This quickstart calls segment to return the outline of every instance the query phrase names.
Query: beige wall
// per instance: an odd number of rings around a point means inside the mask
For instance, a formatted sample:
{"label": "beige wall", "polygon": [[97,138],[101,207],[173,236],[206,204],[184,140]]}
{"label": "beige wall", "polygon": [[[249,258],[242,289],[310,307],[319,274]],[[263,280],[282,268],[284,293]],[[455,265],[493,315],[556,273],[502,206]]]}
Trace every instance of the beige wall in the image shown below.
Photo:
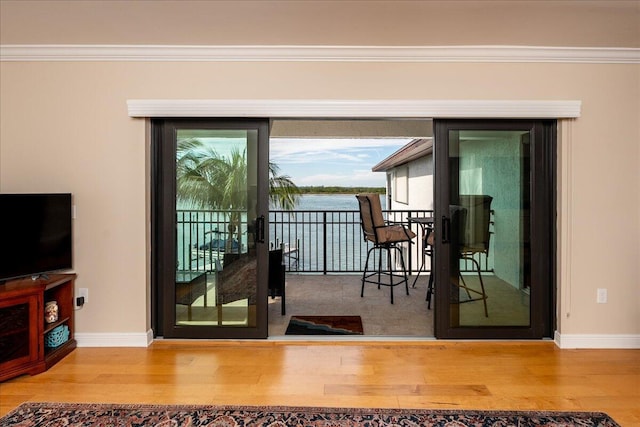
{"label": "beige wall", "polygon": [[[75,268],[79,276],[77,286],[90,288],[89,303],[76,314],[78,333],[144,333],[148,328],[148,209],[148,149],[145,142],[145,120],[128,118],[126,99],[164,98],[225,99],[463,99],[582,100],[582,117],[563,123],[558,174],[560,191],[559,232],[559,329],[562,334],[640,334],[640,66],[609,64],[410,63],[278,63],[60,62],[1,62],[0,71],[0,191],[72,191],[78,214],[75,223]],[[71,42],[58,29],[51,41],[22,34],[13,19],[22,19],[24,6],[2,1],[2,43],[44,43]],[[618,15],[621,29],[595,34],[612,44],[638,47],[638,36],[625,31],[630,18]],[[365,43],[356,29],[339,40],[329,31],[307,41],[319,44],[382,44],[382,40]],[[565,40],[558,36],[547,43],[541,34],[537,44],[574,45],[597,45],[596,39],[579,29]],[[257,34],[267,42],[281,43],[277,28],[263,26]],[[596,304],[596,288],[608,287],[609,304]],[[425,45],[428,41],[404,32],[401,40],[389,40],[406,44],[409,39]],[[509,31],[516,41],[521,33],[511,24]],[[601,9],[601,14],[618,13],[621,8]],[[465,43],[461,37],[452,35],[451,44]],[[237,37],[241,43],[262,41]],[[127,43],[146,42],[132,37]],[[511,39],[501,39],[500,44],[511,44]],[[102,42],[91,35],[88,42]],[[48,7],[46,2],[38,2],[37,7]],[[460,18],[470,22],[471,14]]]}
{"label": "beige wall", "polygon": [[290,1],[219,1],[105,1],[3,0],[0,18],[0,36],[3,44],[90,44],[299,45],[357,45],[376,46],[399,45],[510,45],[598,47],[602,46],[639,47],[638,32],[637,1],[589,0],[545,1],[435,0],[415,1],[310,0]]}

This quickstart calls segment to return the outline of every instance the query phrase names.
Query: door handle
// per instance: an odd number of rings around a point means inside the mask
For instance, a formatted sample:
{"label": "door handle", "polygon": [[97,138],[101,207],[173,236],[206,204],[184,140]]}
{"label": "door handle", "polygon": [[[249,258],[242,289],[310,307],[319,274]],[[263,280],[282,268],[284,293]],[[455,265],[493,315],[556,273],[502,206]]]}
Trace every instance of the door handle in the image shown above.
{"label": "door handle", "polygon": [[447,216],[442,216],[441,226],[442,234],[441,232],[442,239],[442,243],[445,244],[450,242],[450,220]]}
{"label": "door handle", "polygon": [[265,241],[265,231],[264,233],[265,225],[265,217],[266,216],[262,215],[256,219],[257,233],[257,239],[258,243],[264,243]]}

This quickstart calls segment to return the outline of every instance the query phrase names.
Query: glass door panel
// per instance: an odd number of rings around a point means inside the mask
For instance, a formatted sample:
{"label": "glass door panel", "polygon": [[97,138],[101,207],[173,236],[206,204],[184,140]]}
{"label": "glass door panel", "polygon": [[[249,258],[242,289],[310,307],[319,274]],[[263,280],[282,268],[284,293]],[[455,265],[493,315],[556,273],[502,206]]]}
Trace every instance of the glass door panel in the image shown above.
{"label": "glass door panel", "polygon": [[154,323],[162,326],[162,335],[169,337],[212,338],[265,338],[267,333],[266,306],[266,281],[260,278],[266,276],[266,245],[261,244],[266,232],[264,218],[267,208],[267,192],[262,187],[268,180],[266,176],[268,157],[268,129],[266,121],[224,122],[204,120],[163,121],[162,173],[165,190],[158,193],[158,221],[164,224],[158,235],[162,250],[156,270],[161,281],[159,303],[162,320]]}
{"label": "glass door panel", "polygon": [[529,289],[524,278],[531,274],[525,270],[530,264],[525,246],[530,239],[527,228],[523,224],[529,216],[528,184],[529,133],[524,131],[512,131],[450,130],[449,135],[449,153],[451,172],[450,203],[451,221],[451,243],[449,247],[449,256],[458,262],[452,262],[452,299],[456,302],[451,311],[451,324],[461,326],[530,326],[530,308]]}
{"label": "glass door panel", "polygon": [[[533,179],[536,166],[541,172],[546,166],[533,165],[534,150],[544,153],[542,141],[537,148],[532,142],[538,135],[534,133],[535,127],[530,123],[504,122],[500,125],[452,122],[446,129],[440,129],[438,145],[441,173],[438,177],[436,211],[437,218],[441,218],[440,237],[436,243],[436,294],[444,292],[437,300],[437,308],[447,313],[436,321],[436,329],[440,324],[440,335],[466,337],[529,337],[549,328],[548,299],[553,282],[551,278],[552,252],[539,253],[538,272],[533,275],[532,224],[542,232],[536,237],[539,248],[549,247],[552,234],[547,220],[549,204],[541,200],[535,211],[532,189],[534,183],[548,189],[549,179]],[[551,190],[546,197],[553,197]],[[534,217],[543,220],[533,221]]]}
{"label": "glass door panel", "polygon": [[176,206],[177,221],[176,236],[176,248],[177,260],[175,295],[175,313],[176,325],[195,325],[249,327],[256,327],[256,306],[257,298],[256,275],[257,267],[255,234],[252,227],[257,217],[257,191],[256,173],[248,174],[249,169],[256,170],[257,158],[257,130],[181,129],[177,130]]}

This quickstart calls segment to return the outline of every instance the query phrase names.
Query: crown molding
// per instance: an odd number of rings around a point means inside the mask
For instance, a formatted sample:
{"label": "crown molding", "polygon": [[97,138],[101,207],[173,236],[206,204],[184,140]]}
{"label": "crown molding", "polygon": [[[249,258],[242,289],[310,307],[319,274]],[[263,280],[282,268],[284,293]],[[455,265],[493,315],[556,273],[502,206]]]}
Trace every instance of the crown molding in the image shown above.
{"label": "crown molding", "polygon": [[0,45],[0,61],[171,61],[188,62],[192,61],[205,62],[436,62],[494,62],[592,63],[631,64],[640,64],[640,48],[584,47],[493,46],[245,46],[136,45],[6,45]]}
{"label": "crown molding", "polygon": [[128,113],[129,117],[218,117],[321,118],[553,118],[578,118],[581,112],[581,101],[571,100],[549,100],[545,101],[533,100],[297,100],[275,99],[248,100],[182,99],[136,99],[127,101]]}

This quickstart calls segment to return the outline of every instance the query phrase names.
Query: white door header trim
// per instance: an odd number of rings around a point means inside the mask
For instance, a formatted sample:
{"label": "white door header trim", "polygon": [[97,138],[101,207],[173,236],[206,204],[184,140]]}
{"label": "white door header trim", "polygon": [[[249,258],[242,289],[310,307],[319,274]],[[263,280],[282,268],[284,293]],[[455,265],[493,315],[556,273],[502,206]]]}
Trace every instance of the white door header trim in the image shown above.
{"label": "white door header trim", "polygon": [[547,118],[556,119],[581,117],[581,101],[577,100],[398,100],[298,100],[276,99],[245,100],[185,99],[135,99],[127,101],[129,117],[252,117],[275,118]]}

